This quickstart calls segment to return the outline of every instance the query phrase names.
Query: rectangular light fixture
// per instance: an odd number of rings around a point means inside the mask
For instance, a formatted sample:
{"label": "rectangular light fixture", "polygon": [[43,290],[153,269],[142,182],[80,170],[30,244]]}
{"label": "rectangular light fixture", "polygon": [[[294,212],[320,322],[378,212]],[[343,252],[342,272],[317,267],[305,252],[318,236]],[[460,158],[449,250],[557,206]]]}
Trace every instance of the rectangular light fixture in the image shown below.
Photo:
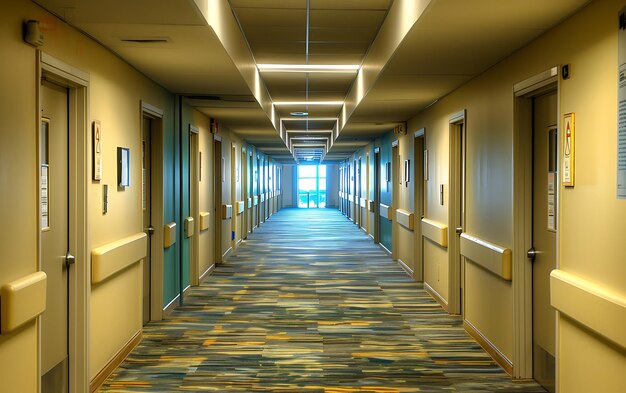
{"label": "rectangular light fixture", "polygon": [[[343,105],[344,101],[277,101],[272,103],[276,106],[301,105],[312,106],[325,106],[323,105],[332,106],[338,106]],[[306,119],[306,117],[302,117],[302,119]]]}
{"label": "rectangular light fixture", "polygon": [[291,64],[258,64],[257,66],[260,72],[291,72],[310,73],[314,72],[331,73],[357,73],[361,65],[313,65]]}
{"label": "rectangular light fixture", "polygon": [[328,137],[292,137],[289,139],[296,140],[328,140]]}
{"label": "rectangular light fixture", "polygon": [[338,118],[334,117],[288,117],[284,118],[280,118],[280,121],[338,121]]}
{"label": "rectangular light fixture", "polygon": [[316,134],[333,133],[333,130],[320,130],[312,129],[310,130],[287,130],[287,134]]}

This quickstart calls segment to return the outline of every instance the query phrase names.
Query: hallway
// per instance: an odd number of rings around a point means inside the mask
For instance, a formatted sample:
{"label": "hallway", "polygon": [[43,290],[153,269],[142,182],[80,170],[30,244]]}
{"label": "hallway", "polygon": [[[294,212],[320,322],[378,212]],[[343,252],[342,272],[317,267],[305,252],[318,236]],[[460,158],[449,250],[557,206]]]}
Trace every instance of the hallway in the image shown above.
{"label": "hallway", "polygon": [[538,392],[544,391],[532,382],[514,382],[463,330],[461,318],[450,316],[364,233],[334,209],[284,209],[274,215],[246,241],[198,287],[192,288],[184,306],[180,307],[166,320],[145,326],[143,341],[101,388],[102,392],[242,391],[305,392],[437,392],[441,391]]}

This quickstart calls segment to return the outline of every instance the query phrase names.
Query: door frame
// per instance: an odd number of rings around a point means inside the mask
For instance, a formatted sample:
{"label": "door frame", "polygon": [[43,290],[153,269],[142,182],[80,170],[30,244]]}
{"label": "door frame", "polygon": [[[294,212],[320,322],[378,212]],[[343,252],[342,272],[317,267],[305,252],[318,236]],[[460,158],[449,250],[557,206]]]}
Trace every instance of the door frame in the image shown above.
{"label": "door frame", "polygon": [[365,158],[365,193],[364,191],[365,199],[365,225],[361,227],[364,229],[366,233],[371,234],[370,225],[370,213],[369,208],[370,186],[370,153],[366,151]]}
{"label": "door frame", "polygon": [[150,284],[151,288],[150,301],[150,321],[157,321],[162,319],[163,315],[162,301],[163,303],[163,232],[161,229],[164,225],[163,202],[163,110],[152,105],[144,101],[140,101],[140,118],[142,122],[144,117],[151,118],[151,181],[151,222],[155,230],[150,240],[151,262],[151,277]]}
{"label": "door frame", "polygon": [[260,227],[261,223],[261,211],[262,213],[261,204],[262,204],[261,199],[261,178],[262,174],[261,167],[261,158],[257,153],[256,158],[256,171],[257,175],[256,177],[257,187],[257,191],[256,195],[257,197],[256,214],[255,227]]}
{"label": "door frame", "polygon": [[247,150],[245,146],[242,146],[241,155],[241,162],[240,167],[241,173],[241,180],[242,198],[244,206],[244,210],[242,218],[242,228],[241,232],[242,236],[242,239],[247,239],[248,233],[248,193],[248,161]]}
{"label": "door frame", "polygon": [[236,165],[237,161],[237,145],[231,142],[231,199],[232,210],[231,225],[231,247],[234,251],[237,246],[237,231],[238,227],[237,222],[239,216],[237,206],[237,184],[239,183],[237,180],[237,169]]}
{"label": "door frame", "polygon": [[374,213],[374,243],[380,243],[380,212],[381,190],[381,154],[380,147],[376,147],[374,150]]}
{"label": "door frame", "polygon": [[[449,117],[449,181],[448,204],[448,261],[449,265],[448,302],[448,313],[453,314],[461,314],[462,310],[463,266],[463,258],[460,252],[460,233],[457,233],[457,228],[461,228],[462,233],[465,229],[465,217],[461,218],[465,213],[465,186],[466,134],[466,111],[462,110]],[[459,156],[463,161],[459,163]]]}
{"label": "door frame", "polygon": [[[69,319],[68,323],[69,393],[89,391],[88,348],[88,328],[91,285],[90,276],[90,262],[88,224],[88,178],[90,178],[88,160],[91,156],[88,146],[91,142],[88,121],[90,75],[43,52],[37,51],[36,114],[36,129],[39,130],[41,107],[41,79],[45,77],[68,88],[68,106],[69,112],[68,123],[69,133],[68,137],[69,167],[68,179],[69,191],[68,196],[69,252],[76,256],[76,262],[68,271],[69,291],[68,307]],[[38,347],[37,386],[41,389],[41,317],[38,317]],[[42,271],[42,249],[41,220],[38,220],[37,242],[38,270]],[[41,217],[41,197],[38,191],[37,201],[38,205],[38,217]],[[41,183],[40,172],[37,168],[37,191]],[[36,149],[41,149],[37,137]]]}
{"label": "door frame", "polygon": [[[414,268],[413,277],[416,281],[423,282],[423,250],[422,221],[424,217],[424,211],[426,192],[426,176],[423,174],[426,169],[425,155],[426,141],[425,128],[421,128],[413,134],[413,158],[414,164],[413,172],[414,224]],[[421,138],[422,142],[422,151],[416,151],[416,140]],[[422,191],[419,197],[417,192],[418,186]]]}
{"label": "door frame", "polygon": [[200,171],[200,129],[189,123],[188,139],[189,137],[189,199],[189,215],[194,221],[193,235],[188,238],[190,251],[189,282],[190,286],[198,286],[200,278],[199,249],[199,237],[200,233],[199,229],[200,217],[200,177],[199,179]]}
{"label": "door frame", "polygon": [[353,211],[353,223],[358,226],[359,224],[359,215],[358,210],[360,209],[357,194],[357,185],[359,181],[357,167],[357,158],[353,158],[353,164],[354,168],[353,173],[352,201]]}
{"label": "door frame", "polygon": [[222,246],[222,214],[223,194],[224,170],[222,138],[221,135],[213,134],[213,154],[214,165],[213,169],[214,187],[214,254],[214,263],[216,266],[223,261]]}
{"label": "door frame", "polygon": [[[513,378],[533,378],[532,293],[532,263],[527,257],[526,252],[532,245],[532,199],[533,195],[532,184],[533,151],[532,142],[533,129],[532,118],[532,98],[546,91],[557,89],[557,128],[561,130],[560,88],[559,67],[555,66],[514,85],[514,96],[513,175],[513,303],[514,333]],[[556,233],[556,267],[559,268],[559,231]],[[560,219],[560,200],[562,192],[557,192],[556,213]],[[558,319],[557,317],[555,337],[557,355],[559,351],[558,328]],[[559,384],[559,366],[557,361],[555,370],[557,391]],[[559,146],[563,142],[559,138]]]}
{"label": "door frame", "polygon": [[392,174],[391,178],[392,184],[391,190],[392,196],[392,202],[389,210],[389,220],[391,221],[392,231],[392,241],[391,254],[393,260],[399,260],[399,248],[398,242],[399,230],[396,215],[396,210],[399,205],[399,193],[400,189],[399,185],[400,177],[400,149],[399,140],[397,139],[392,142],[391,169]]}

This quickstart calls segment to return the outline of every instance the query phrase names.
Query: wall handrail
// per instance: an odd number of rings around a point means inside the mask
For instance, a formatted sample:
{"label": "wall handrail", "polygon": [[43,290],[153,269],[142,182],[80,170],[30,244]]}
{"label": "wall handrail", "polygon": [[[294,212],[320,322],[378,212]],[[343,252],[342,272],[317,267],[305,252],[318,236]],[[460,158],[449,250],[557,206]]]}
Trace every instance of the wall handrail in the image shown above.
{"label": "wall handrail", "polygon": [[147,253],[147,235],[143,232],[138,233],[93,249],[91,253],[91,282],[95,284],[103,281],[120,271],[124,269],[146,257]]}
{"label": "wall handrail", "polygon": [[512,253],[511,249],[494,244],[466,233],[462,233],[460,243],[460,253],[468,260],[479,266],[484,268],[505,280],[512,281]]}
{"label": "wall handrail", "polygon": [[421,220],[422,224],[422,236],[427,238],[443,247],[448,247],[448,241],[447,232],[448,226],[439,222],[425,218]]}
{"label": "wall handrail", "polygon": [[399,224],[404,227],[412,231],[414,230],[414,213],[411,212],[403,209],[397,209],[396,212],[396,219],[398,223]]}
{"label": "wall handrail", "polygon": [[223,204],[222,207],[222,219],[231,219],[233,214],[233,206],[230,204]]}
{"label": "wall handrail", "polygon": [[3,285],[0,291],[0,334],[4,334],[9,333],[26,323],[36,318],[46,310],[46,293],[47,277],[46,273],[42,271],[38,271]]}
{"label": "wall handrail", "polygon": [[559,311],[611,341],[626,349],[626,334],[624,334],[624,326],[626,326],[626,297],[622,294],[611,291],[605,287],[586,279],[559,269],[554,269],[550,275],[550,295],[551,305]]}
{"label": "wall handrail", "polygon": [[392,221],[392,212],[393,210],[391,206],[381,203],[379,205],[379,212],[380,216],[389,220]]}

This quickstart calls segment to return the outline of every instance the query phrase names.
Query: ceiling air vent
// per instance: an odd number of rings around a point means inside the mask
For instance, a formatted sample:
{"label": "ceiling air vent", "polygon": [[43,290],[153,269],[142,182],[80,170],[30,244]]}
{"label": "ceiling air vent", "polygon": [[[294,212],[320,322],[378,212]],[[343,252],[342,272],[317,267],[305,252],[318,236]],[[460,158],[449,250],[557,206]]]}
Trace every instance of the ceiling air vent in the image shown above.
{"label": "ceiling air vent", "polygon": [[119,39],[123,42],[130,43],[146,44],[159,43],[166,43],[170,41],[168,37],[129,37],[125,38],[123,38]]}

